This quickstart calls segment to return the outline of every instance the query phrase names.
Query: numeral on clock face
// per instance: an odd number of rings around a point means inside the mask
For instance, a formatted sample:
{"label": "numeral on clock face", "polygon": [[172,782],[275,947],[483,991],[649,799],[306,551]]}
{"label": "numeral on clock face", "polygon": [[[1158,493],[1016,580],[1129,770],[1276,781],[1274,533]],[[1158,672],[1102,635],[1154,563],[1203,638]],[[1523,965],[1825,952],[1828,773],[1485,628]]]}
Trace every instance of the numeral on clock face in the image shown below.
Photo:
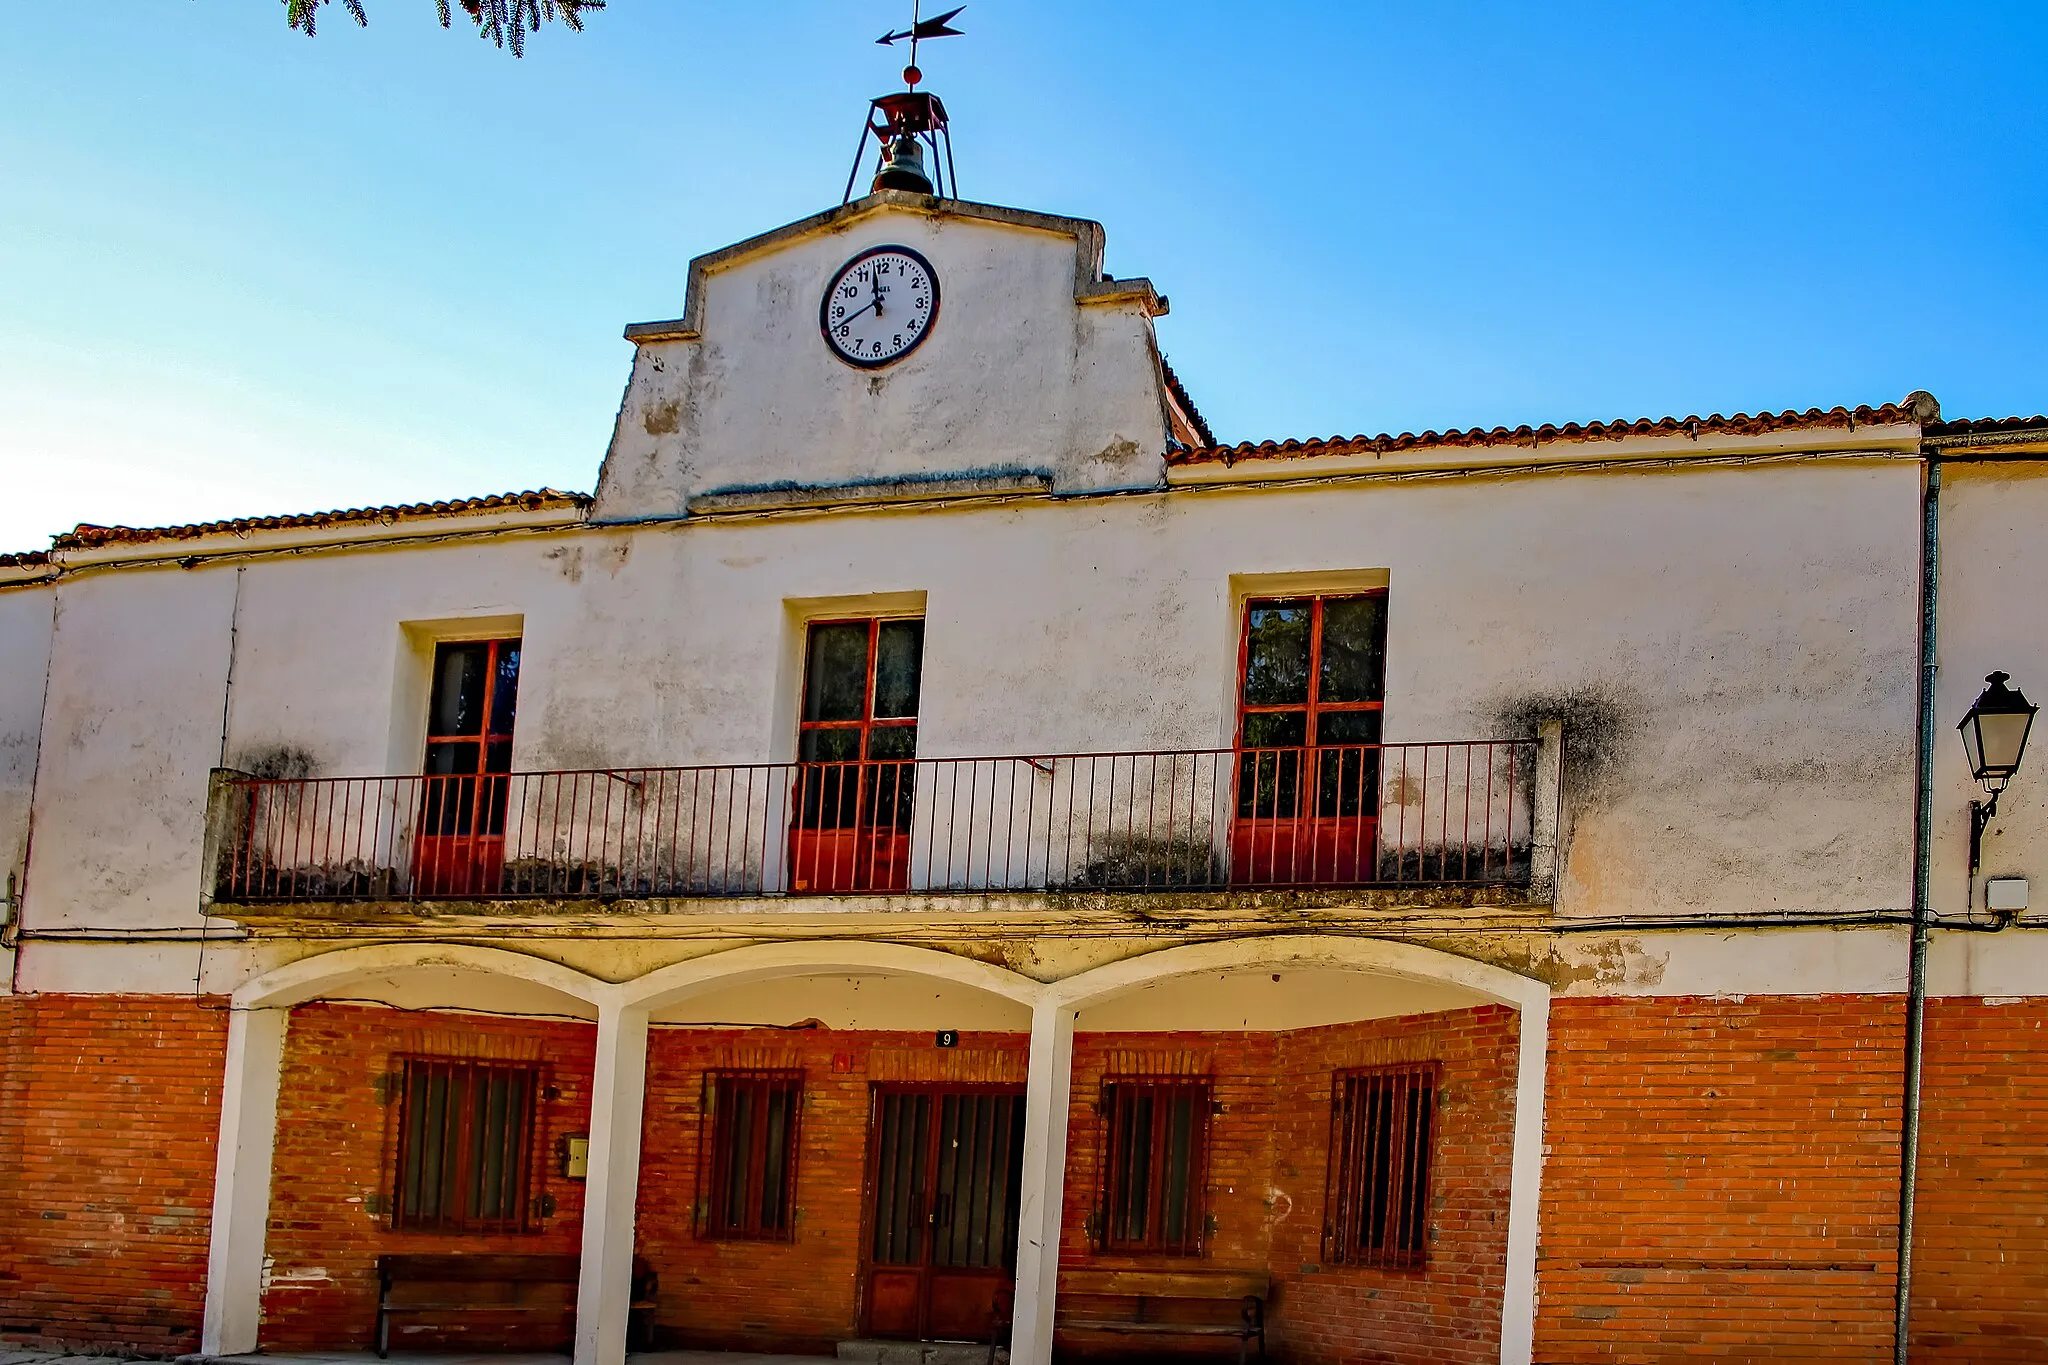
{"label": "numeral on clock face", "polygon": [[875,368],[904,358],[927,337],[939,311],[940,291],[935,272],[919,252],[904,246],[880,246],[863,251],[840,268],[828,285],[821,304],[820,325],[825,342],[841,360],[861,368]]}

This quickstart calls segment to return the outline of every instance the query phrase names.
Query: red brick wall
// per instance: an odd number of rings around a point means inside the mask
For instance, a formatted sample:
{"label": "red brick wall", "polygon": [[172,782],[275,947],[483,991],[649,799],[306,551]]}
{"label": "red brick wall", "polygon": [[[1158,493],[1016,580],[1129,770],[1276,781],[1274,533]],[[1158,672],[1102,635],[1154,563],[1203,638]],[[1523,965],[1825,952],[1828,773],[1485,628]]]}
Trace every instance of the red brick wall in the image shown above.
{"label": "red brick wall", "polygon": [[[1290,1359],[1328,1365],[1391,1361],[1452,1365],[1498,1361],[1519,1040],[1519,1015],[1505,1006],[1294,1032],[1283,1037],[1273,1190],[1276,1214],[1271,1255],[1279,1342]],[[1423,1061],[1441,1063],[1427,1265],[1413,1270],[1321,1263],[1332,1074],[1341,1069]]]}
{"label": "red brick wall", "polygon": [[1750,998],[1741,1001],[1690,998],[1558,1000],[1552,1010],[1540,1250],[1537,1361],[1653,1362],[1701,1359],[1876,1360],[1889,1352],[1895,1261],[1903,1005],[1900,997]]}
{"label": "red brick wall", "polygon": [[[660,1272],[663,1343],[699,1348],[822,1351],[857,1333],[859,1315],[859,1272],[870,1084],[878,1080],[1024,1083],[1028,1038],[1021,1034],[966,1034],[952,1051],[935,1049],[931,1034],[810,1030],[718,1031],[658,1028],[651,1039],[637,1234],[639,1250]],[[792,1241],[719,1241],[695,1235],[695,1208],[703,1073],[715,1068],[801,1068],[806,1075]]]}
{"label": "red brick wall", "polygon": [[[1275,1283],[1268,1324],[1269,1346],[1284,1358],[1334,1365],[1373,1361],[1459,1362],[1497,1359],[1517,1033],[1516,1015],[1502,1007],[1268,1034],[1083,1034],[1076,1042],[1061,1264],[1071,1268],[1201,1267],[1267,1270]],[[1321,1244],[1332,1074],[1343,1067],[1435,1060],[1444,1067],[1429,1266],[1414,1271],[1323,1265]],[[1096,1111],[1102,1080],[1111,1073],[1211,1075],[1220,1110],[1211,1120],[1206,1212],[1215,1222],[1197,1262],[1095,1253],[1087,1224],[1099,1201],[1103,1124]],[[1081,1352],[1114,1349],[1116,1340],[1065,1333],[1062,1342]]]}
{"label": "red brick wall", "polygon": [[221,998],[105,996],[0,996],[0,1037],[7,1053],[0,1067],[0,1282],[0,1339],[120,1346],[161,1354],[195,1350],[202,1313],[227,1015]]}
{"label": "red brick wall", "polygon": [[[266,1249],[272,1262],[259,1339],[264,1349],[363,1347],[371,1343],[377,1297],[375,1259],[379,1254],[417,1252],[577,1252],[580,1248],[583,1182],[561,1177],[557,1143],[567,1134],[587,1133],[595,1031],[591,1024],[394,1010],[315,1002],[293,1010],[286,1037]],[[539,1062],[559,1096],[539,1101],[531,1196],[536,1210],[544,1196],[556,1201],[553,1216],[536,1216],[531,1233],[450,1234],[392,1230],[389,1215],[401,1107],[377,1081],[398,1070],[405,1054]],[[573,1286],[561,1291],[566,1310],[559,1323],[537,1328],[532,1320],[474,1321],[453,1331],[408,1330],[403,1320],[394,1322],[394,1348],[455,1344],[541,1346],[565,1342]]]}
{"label": "red brick wall", "polygon": [[2048,999],[1996,1003],[1971,997],[1930,1000],[1926,1022],[1921,1147],[1914,1261],[1913,1360],[1917,1362],[2040,1362],[2048,1359]]}

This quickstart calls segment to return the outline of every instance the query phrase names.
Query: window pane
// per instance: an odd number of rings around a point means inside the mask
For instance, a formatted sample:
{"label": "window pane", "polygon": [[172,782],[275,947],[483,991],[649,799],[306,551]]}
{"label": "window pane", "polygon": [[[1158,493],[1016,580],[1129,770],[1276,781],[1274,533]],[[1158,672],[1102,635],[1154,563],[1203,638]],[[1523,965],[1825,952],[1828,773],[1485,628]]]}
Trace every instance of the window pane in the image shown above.
{"label": "window pane", "polygon": [[799,757],[801,761],[827,763],[853,762],[860,758],[861,729],[854,727],[806,730],[799,736]]}
{"label": "window pane", "polygon": [[1163,1237],[1169,1247],[1178,1248],[1189,1240],[1188,1217],[1195,1107],[1194,1096],[1184,1091],[1171,1097],[1163,1161],[1162,1197],[1164,1205]]}
{"label": "window pane", "polygon": [[1318,701],[1325,703],[1378,701],[1383,699],[1386,610],[1386,597],[1376,596],[1325,599]]}
{"label": "window pane", "polygon": [[1304,704],[1308,701],[1311,640],[1311,603],[1303,600],[1281,603],[1253,604],[1247,607],[1248,625],[1243,701],[1248,705]]}
{"label": "window pane", "polygon": [[918,715],[924,624],[922,620],[883,621],[878,628],[874,716],[886,718],[909,718]]}
{"label": "window pane", "polygon": [[475,741],[433,742],[426,747],[425,775],[470,774],[478,771],[482,747]]}
{"label": "window pane", "polygon": [[520,645],[518,641],[500,642],[498,652],[498,663],[492,697],[492,712],[490,720],[490,732],[499,735],[510,735],[514,728],[520,659]]}
{"label": "window pane", "polygon": [[876,726],[869,733],[867,757],[871,759],[910,759],[916,755],[916,727],[908,725]]}
{"label": "window pane", "polygon": [[1247,714],[1244,718],[1244,733],[1243,748],[1291,748],[1306,745],[1307,713],[1300,711],[1264,712]]}
{"label": "window pane", "polygon": [[810,628],[806,669],[804,721],[865,719],[867,699],[869,625],[865,621],[814,625]]}
{"label": "window pane", "polygon": [[429,733],[436,735],[480,734],[482,727],[488,646],[485,642],[443,643],[436,650],[434,687],[430,704]]}
{"label": "window pane", "polygon": [[1375,745],[1380,743],[1381,711],[1366,711],[1323,712],[1318,715],[1316,743],[1320,745],[1351,745],[1356,744]]}

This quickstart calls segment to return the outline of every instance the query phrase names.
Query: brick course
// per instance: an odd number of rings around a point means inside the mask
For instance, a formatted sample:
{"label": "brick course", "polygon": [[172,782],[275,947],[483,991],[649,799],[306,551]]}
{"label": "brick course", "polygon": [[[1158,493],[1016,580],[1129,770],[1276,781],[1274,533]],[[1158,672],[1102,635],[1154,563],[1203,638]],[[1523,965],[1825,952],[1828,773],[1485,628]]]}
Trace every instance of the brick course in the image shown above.
{"label": "brick course", "polygon": [[1900,997],[1751,997],[1743,1001],[1682,998],[1559,1000],[1552,1006],[1535,1358],[1543,1362],[1664,1362],[1705,1358],[1872,1361],[1889,1355],[1895,1262],[1903,1003]]}
{"label": "brick course", "polygon": [[[378,1294],[374,1260],[379,1254],[434,1252],[573,1253],[580,1249],[583,1182],[562,1177],[557,1144],[568,1134],[588,1133],[595,1026],[574,1021],[465,1016],[314,1002],[293,1009],[286,1036],[266,1249],[272,1265],[264,1297],[260,1344],[266,1350],[369,1346]],[[531,1195],[536,1213],[528,1233],[445,1233],[392,1229],[389,1210],[395,1170],[400,1105],[379,1078],[397,1072],[405,1055],[535,1062],[559,1095],[538,1102]],[[554,1320],[476,1314],[456,1328],[433,1331],[425,1321],[394,1320],[393,1347],[552,1345],[566,1340],[573,1286],[563,1288],[564,1313]],[[544,1198],[555,1201],[552,1216],[537,1213]]]}
{"label": "brick course", "polygon": [[0,1248],[0,1340],[117,1347],[163,1355],[196,1349],[202,1312],[227,1015],[220,997],[0,996]]}

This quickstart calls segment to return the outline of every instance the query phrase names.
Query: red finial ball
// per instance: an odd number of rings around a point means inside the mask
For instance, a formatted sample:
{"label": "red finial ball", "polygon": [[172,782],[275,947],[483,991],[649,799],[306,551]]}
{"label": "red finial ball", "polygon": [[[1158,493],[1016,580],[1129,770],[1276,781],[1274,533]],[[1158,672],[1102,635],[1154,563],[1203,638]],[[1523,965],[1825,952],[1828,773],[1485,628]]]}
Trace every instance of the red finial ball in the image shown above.
{"label": "red finial ball", "polygon": [[922,78],[922,74],[919,68],[913,64],[905,67],[903,73],[903,77],[907,86],[914,87]]}

